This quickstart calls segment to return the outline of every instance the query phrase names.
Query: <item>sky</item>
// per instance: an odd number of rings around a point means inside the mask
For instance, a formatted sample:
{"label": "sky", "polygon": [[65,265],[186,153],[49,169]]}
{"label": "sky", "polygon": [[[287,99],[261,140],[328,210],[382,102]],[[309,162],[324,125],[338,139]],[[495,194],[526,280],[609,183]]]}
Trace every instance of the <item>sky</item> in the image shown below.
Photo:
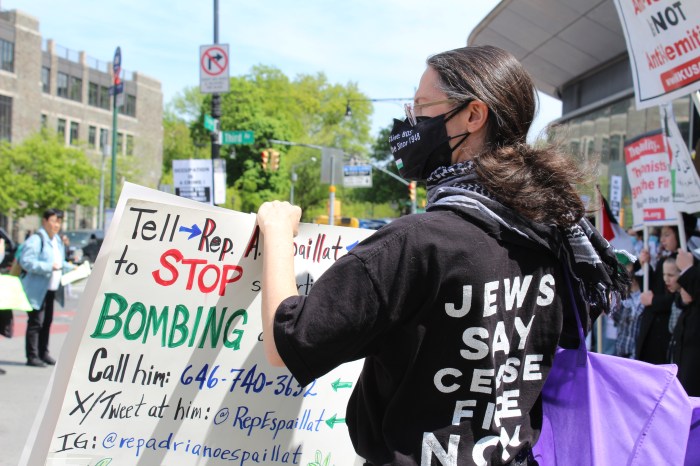
{"label": "sky", "polygon": [[[230,76],[244,75],[257,64],[274,66],[291,78],[299,74],[325,73],[331,83],[345,84],[356,83],[360,91],[372,99],[412,98],[425,67],[426,58],[435,53],[464,46],[472,30],[500,1],[494,0],[267,0],[249,1],[219,0],[219,44],[229,44]],[[165,104],[186,87],[199,86],[199,46],[214,43],[214,0],[122,0],[112,1],[78,0],[0,0],[0,9],[20,9],[38,19],[42,39],[53,39],[56,44],[75,51],[84,51],[89,57],[105,62],[112,61],[116,47],[121,47],[123,69],[138,72],[161,81]],[[533,140],[549,122],[561,116],[561,102],[540,93],[540,110],[530,131],[529,140]],[[395,102],[374,102],[372,134],[391,124],[392,118],[403,118],[402,104]]]}

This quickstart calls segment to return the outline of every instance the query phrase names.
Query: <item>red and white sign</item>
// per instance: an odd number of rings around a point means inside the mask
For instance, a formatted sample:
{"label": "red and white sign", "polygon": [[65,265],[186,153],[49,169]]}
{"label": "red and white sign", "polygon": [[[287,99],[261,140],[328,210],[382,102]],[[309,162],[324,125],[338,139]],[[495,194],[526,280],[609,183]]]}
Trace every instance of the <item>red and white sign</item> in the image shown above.
{"label": "red and white sign", "polygon": [[229,69],[229,53],[228,44],[216,44],[212,45],[204,45],[200,46],[200,55],[199,59],[200,75],[200,92],[205,93],[220,93],[229,92],[230,88]]}
{"label": "red and white sign", "polygon": [[676,211],[673,203],[672,180],[670,169],[670,158],[666,148],[662,130],[657,130],[625,142],[624,148],[627,174],[632,193],[633,222],[635,229],[640,229],[645,225],[664,225],[676,222]]}
{"label": "red and white sign", "polygon": [[669,103],[661,107],[661,121],[666,124],[668,150],[671,155],[671,170],[673,182],[673,194],[676,211],[694,213],[700,212],[700,178],[696,170],[689,152],[687,144],[676,123],[673,111],[673,105]]}
{"label": "red and white sign", "polygon": [[634,84],[637,109],[658,105],[700,89],[700,0],[614,0],[625,36]]}

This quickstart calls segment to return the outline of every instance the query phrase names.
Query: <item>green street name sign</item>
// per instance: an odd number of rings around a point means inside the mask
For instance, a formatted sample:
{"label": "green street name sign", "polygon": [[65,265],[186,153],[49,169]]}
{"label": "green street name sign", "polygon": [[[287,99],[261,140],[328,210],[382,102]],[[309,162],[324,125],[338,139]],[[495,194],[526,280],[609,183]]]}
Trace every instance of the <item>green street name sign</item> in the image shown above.
{"label": "green street name sign", "polygon": [[216,120],[211,116],[205,113],[204,118],[204,128],[210,131],[215,131],[216,127]]}
{"label": "green street name sign", "polygon": [[250,145],[254,143],[254,131],[222,131],[222,140],[221,144],[226,145]]}

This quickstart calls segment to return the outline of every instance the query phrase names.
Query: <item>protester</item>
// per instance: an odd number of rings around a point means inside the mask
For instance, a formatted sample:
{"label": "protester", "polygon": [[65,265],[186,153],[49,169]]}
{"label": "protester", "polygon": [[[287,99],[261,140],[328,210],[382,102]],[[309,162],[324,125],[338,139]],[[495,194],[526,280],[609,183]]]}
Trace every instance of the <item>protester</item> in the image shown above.
{"label": "protester", "polygon": [[286,366],[303,385],[345,362],[365,358],[364,367],[347,408],[346,419],[355,450],[371,464],[415,465],[432,463],[435,456],[444,464],[536,464],[530,449],[538,439],[543,419],[541,392],[558,343],[576,348],[578,340],[567,277],[587,328],[590,318],[609,308],[608,295],[626,290],[628,281],[607,243],[584,218],[585,208],[574,186],[586,178],[571,158],[550,147],[533,148],[525,143],[535,110],[535,91],[531,78],[513,55],[491,46],[458,48],[429,58],[412,106],[407,106],[405,121],[396,120],[389,140],[401,175],[407,179],[428,181],[427,213],[402,217],[385,226],[334,263],[305,296],[298,296],[293,267],[293,240],[302,211],[286,202],[263,203],[257,215],[264,242],[262,308],[264,347],[269,362]]}
{"label": "protester", "polygon": [[[11,335],[11,329],[13,324],[12,319],[12,310],[2,309],[0,312],[0,335],[6,336]],[[6,242],[5,238],[6,234],[4,229],[0,228],[0,262],[4,261],[6,250]],[[6,370],[0,367],[0,375],[6,375]]]}
{"label": "protester", "polygon": [[60,284],[61,276],[64,270],[69,270],[73,266],[65,261],[65,253],[63,244],[58,235],[62,225],[63,212],[56,209],[48,209],[43,214],[41,228],[27,239],[23,245],[18,262],[23,270],[22,284],[33,311],[27,314],[28,318],[26,334],[26,347],[27,366],[42,367],[55,364],[55,359],[49,354],[49,340],[50,330],[53,318],[54,298],[63,305],[63,288]]}
{"label": "protester", "polygon": [[625,266],[632,279],[629,290],[629,297],[625,299],[621,302],[621,306],[618,312],[611,313],[617,327],[617,338],[615,342],[615,355],[627,358],[634,358],[636,351],[636,344],[639,332],[640,322],[640,317],[644,308],[641,302],[641,277],[634,275],[634,264],[625,257],[621,261]]}
{"label": "protester", "polygon": [[690,396],[700,396],[700,270],[693,260],[693,256],[690,252],[679,249],[676,262],[678,268],[681,272],[678,278],[678,283],[682,292],[687,292],[687,297],[685,295],[682,303],[686,305],[674,328],[671,348],[672,362],[678,365],[678,378]]}
{"label": "protester", "polygon": [[[668,362],[668,348],[671,337],[669,330],[669,319],[674,296],[666,287],[663,277],[663,264],[666,259],[675,255],[675,251],[679,248],[678,230],[676,226],[662,226],[659,239],[660,247],[657,256],[657,261],[649,270],[649,290],[642,292],[641,301],[645,307],[641,317],[640,329],[638,338],[636,359],[654,364],[663,364]],[[640,264],[649,263],[651,254],[644,248],[639,257]]]}

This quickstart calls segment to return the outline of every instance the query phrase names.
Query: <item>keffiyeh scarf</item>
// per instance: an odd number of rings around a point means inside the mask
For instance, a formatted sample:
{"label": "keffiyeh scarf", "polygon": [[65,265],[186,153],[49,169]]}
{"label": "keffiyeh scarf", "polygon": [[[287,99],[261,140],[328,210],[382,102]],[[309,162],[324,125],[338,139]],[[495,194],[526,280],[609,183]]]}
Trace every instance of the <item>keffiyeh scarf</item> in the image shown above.
{"label": "keffiyeh scarf", "polygon": [[[570,270],[579,283],[579,296],[588,305],[589,315],[593,320],[602,312],[612,312],[616,310],[621,297],[627,295],[629,277],[619,263],[611,246],[586,219],[583,218],[568,228],[559,228],[566,252],[560,260],[568,262]],[[432,173],[428,180],[428,202],[426,210],[441,208],[462,209],[476,209],[489,218],[519,235],[532,239],[533,233],[527,226],[533,224],[499,202],[480,182],[473,161],[466,161],[447,167],[442,167]]]}

